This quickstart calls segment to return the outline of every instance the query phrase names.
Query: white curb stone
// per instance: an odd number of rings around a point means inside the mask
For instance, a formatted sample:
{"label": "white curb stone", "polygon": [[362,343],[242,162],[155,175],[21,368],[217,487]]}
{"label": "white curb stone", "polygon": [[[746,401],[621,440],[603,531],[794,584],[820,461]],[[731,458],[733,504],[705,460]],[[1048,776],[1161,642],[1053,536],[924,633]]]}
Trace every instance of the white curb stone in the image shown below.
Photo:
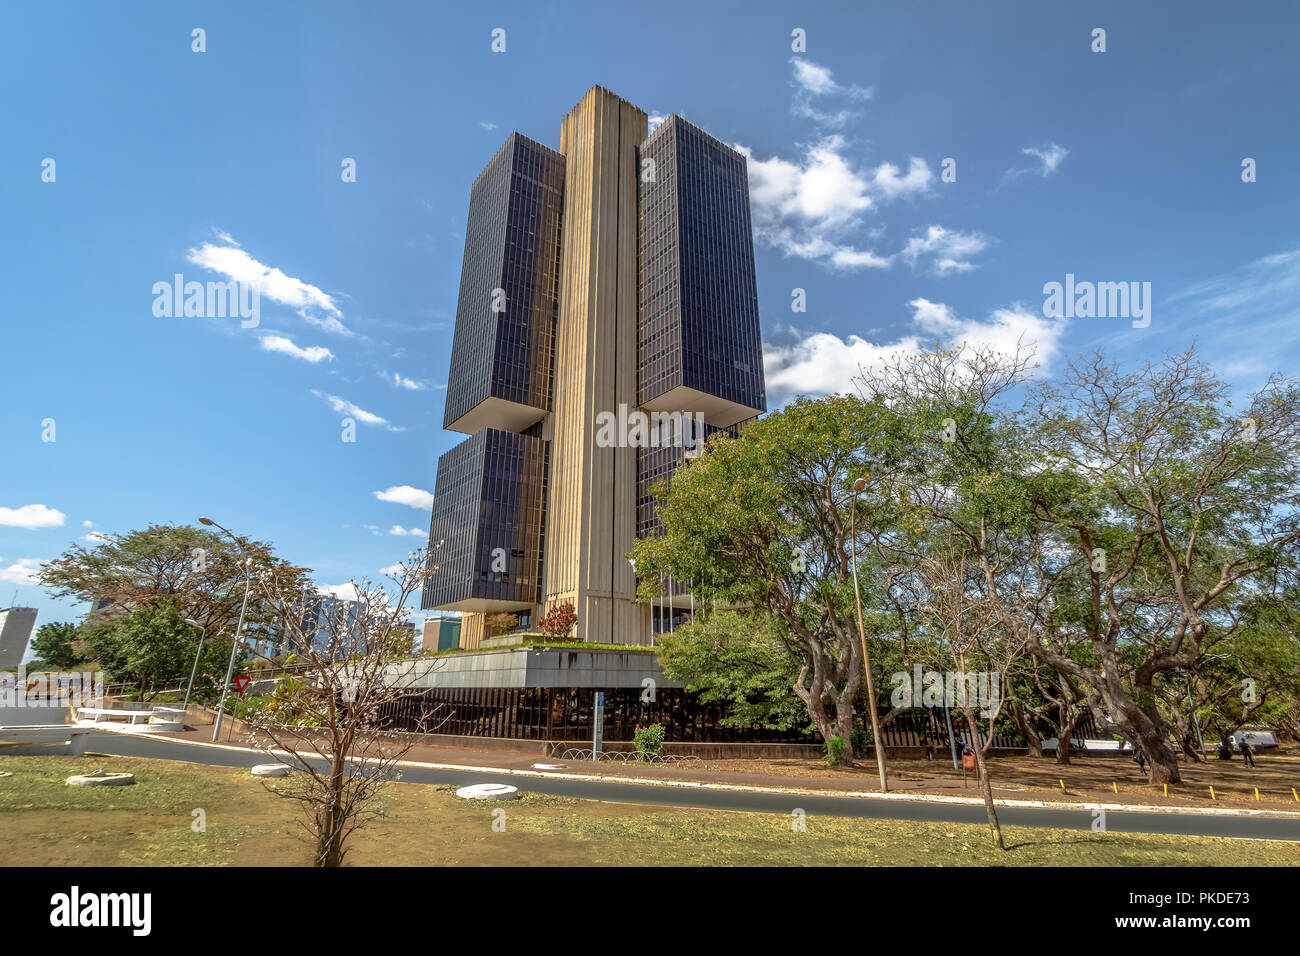
{"label": "white curb stone", "polygon": [[134,775],[130,773],[119,773],[107,774],[101,769],[88,774],[71,776],[64,781],[66,786],[116,786],[133,785],[135,781]]}
{"label": "white curb stone", "polygon": [[289,776],[293,768],[284,764],[262,764],[251,767],[251,775],[259,777],[274,777],[279,778]]}
{"label": "white curb stone", "polygon": [[468,799],[506,800],[517,799],[519,795],[518,788],[504,784],[496,783],[472,785],[460,788],[456,792],[457,797]]}

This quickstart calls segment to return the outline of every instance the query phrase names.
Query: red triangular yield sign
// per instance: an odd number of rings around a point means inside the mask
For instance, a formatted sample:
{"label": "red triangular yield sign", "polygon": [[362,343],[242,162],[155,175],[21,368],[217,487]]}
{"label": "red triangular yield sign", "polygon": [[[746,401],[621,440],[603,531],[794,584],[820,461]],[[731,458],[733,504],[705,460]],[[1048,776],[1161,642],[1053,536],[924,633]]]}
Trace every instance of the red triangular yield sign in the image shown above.
{"label": "red triangular yield sign", "polygon": [[238,676],[233,679],[238,692],[242,693],[251,681],[251,678],[247,676]]}

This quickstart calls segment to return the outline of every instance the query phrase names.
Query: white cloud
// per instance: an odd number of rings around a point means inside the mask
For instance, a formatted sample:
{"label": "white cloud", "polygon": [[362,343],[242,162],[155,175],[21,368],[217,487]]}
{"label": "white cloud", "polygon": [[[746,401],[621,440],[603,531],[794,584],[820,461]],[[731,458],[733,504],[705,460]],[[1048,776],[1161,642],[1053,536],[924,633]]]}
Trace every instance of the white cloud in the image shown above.
{"label": "white cloud", "polygon": [[853,170],[842,154],[845,144],[840,136],[831,136],[809,147],[804,157],[797,163],[775,157],[765,160],[756,159],[748,148],[739,145],[737,149],[748,157],[751,203],[760,217],[782,220],[801,220],[817,227],[843,226],[856,221],[858,215],[874,205],[869,193],[870,181],[868,177]]}
{"label": "white cloud", "polygon": [[64,513],[41,504],[30,504],[13,509],[0,506],[0,525],[23,528],[30,530],[63,526],[66,517]]}
{"label": "white cloud", "polygon": [[343,584],[333,585],[317,585],[317,592],[323,595],[332,596],[339,599],[352,601],[359,600],[363,592],[352,581]]}
{"label": "white cloud", "polygon": [[739,143],[735,146],[748,160],[751,205],[756,239],[790,256],[823,262],[841,268],[888,267],[888,258],[854,246],[844,238],[860,226],[862,215],[873,206],[871,176],[854,170],[842,154],[844,140],[834,135],[810,146],[797,163],[778,157],[758,160],[750,149]]}
{"label": "white cloud", "polygon": [[388,487],[385,491],[373,491],[374,496],[382,501],[396,503],[423,510],[431,510],[433,505],[433,496],[431,492],[406,485]]}
{"label": "white cloud", "polygon": [[480,120],[477,124],[483,129],[489,131],[494,130],[498,128],[498,124],[490,121]]}
{"label": "white cloud", "polygon": [[97,531],[93,531],[83,536],[82,540],[91,543],[100,543],[109,542],[113,540],[109,535]]}
{"label": "white cloud", "polygon": [[[833,135],[807,147],[804,155],[795,162],[778,157],[759,159],[742,143],[735,147],[748,158],[751,205],[756,239],[788,256],[816,261],[836,269],[889,268],[901,254],[911,262],[927,248],[913,243],[912,248],[891,254],[878,252],[867,245],[875,237],[865,229],[865,217],[882,203],[929,194],[934,175],[926,160],[910,156],[906,173],[893,163],[885,162],[873,168],[856,169],[848,159],[845,139]],[[955,262],[964,261],[960,256],[948,256]],[[947,234],[965,238],[960,232]],[[941,271],[954,271],[952,266]]]}
{"label": "white cloud", "polygon": [[909,167],[906,174],[900,175],[899,167],[887,162],[883,163],[874,170],[871,179],[872,186],[883,196],[889,200],[914,194],[923,194],[927,192],[933,179],[933,174],[928,164],[923,158],[909,157]]}
{"label": "white cloud", "polygon": [[653,132],[667,120],[668,116],[655,112],[651,112],[648,117],[648,134]]}
{"label": "white cloud", "polygon": [[1004,179],[1009,178],[1013,179],[1028,173],[1035,172],[1045,178],[1055,172],[1069,153],[1068,149],[1053,142],[1042,147],[1026,147],[1021,150],[1022,154],[1033,157],[1039,161],[1039,165],[1035,167],[1023,167],[1008,169],[1004,175]]}
{"label": "white cloud", "polygon": [[775,397],[783,402],[798,395],[821,396],[854,390],[852,380],[859,372],[860,367],[879,367],[886,358],[901,351],[915,351],[921,343],[914,335],[887,345],[876,345],[856,335],[849,335],[846,341],[833,334],[821,332],[809,334],[791,344],[782,346],[764,343],[765,380],[769,399]]}
{"label": "white cloud", "polygon": [[380,574],[387,576],[397,576],[403,573],[403,566],[399,561],[380,569]]}
{"label": "white cloud", "polygon": [[955,272],[966,272],[976,267],[968,260],[988,247],[989,239],[977,232],[966,233],[931,224],[922,235],[914,236],[907,241],[900,254],[914,269],[922,259],[924,265],[936,275],[945,275]]}
{"label": "white cloud", "polygon": [[852,334],[845,340],[834,334],[822,332],[807,334],[792,329],[796,339],[787,345],[764,343],[765,376],[769,395],[784,403],[798,395],[819,396],[855,391],[853,380],[862,367],[879,369],[886,361],[916,352],[936,342],[948,348],[964,345],[967,350],[994,349],[1008,355],[1014,353],[1018,344],[1032,349],[1042,372],[1060,351],[1060,343],[1067,323],[1018,306],[994,310],[986,321],[960,317],[947,305],[918,297],[907,304],[912,308],[912,330],[890,342],[877,344]]}
{"label": "white cloud", "polygon": [[832,128],[842,128],[857,112],[846,107],[826,111],[813,104],[830,97],[841,97],[853,102],[867,101],[874,95],[873,89],[852,85],[845,86],[835,82],[831,71],[802,57],[792,57],[790,61],[793,67],[792,82],[795,88],[791,111],[794,115],[810,119],[820,126]]}
{"label": "white cloud", "polygon": [[[930,227],[940,234],[911,240],[905,247],[891,253],[874,248],[885,228],[867,229],[866,217],[892,201],[932,195],[935,174],[924,157],[909,156],[906,169],[888,160],[871,167],[852,160],[848,140],[839,133],[823,134],[800,147],[803,153],[792,160],[780,157],[761,158],[742,143],[733,146],[747,158],[755,239],[789,257],[811,260],[837,270],[889,269],[901,258],[915,266],[919,257],[933,253],[932,272],[941,275],[973,268],[968,258],[987,243],[982,237]],[[827,114],[811,105],[833,96],[861,103],[875,95],[871,88],[837,83],[829,69],[801,57],[792,57],[795,113],[815,118],[821,127],[840,128],[853,113],[848,108]]]}
{"label": "white cloud", "polygon": [[310,391],[313,395],[326,401],[333,411],[352,417],[363,424],[373,426],[381,426],[389,431],[396,432],[405,431],[404,427],[394,426],[386,419],[376,414],[366,411],[348,400],[332,395],[326,395],[314,389]]}
{"label": "white cloud", "polygon": [[11,584],[17,586],[32,586],[38,584],[36,573],[46,561],[42,559],[30,558],[22,558],[6,567],[0,566],[0,583]]}
{"label": "white cloud", "polygon": [[397,388],[416,391],[421,391],[426,389],[426,383],[408,378],[395,372],[391,374],[385,373],[381,373],[381,377],[390,384]]}
{"label": "white cloud", "polygon": [[329,348],[317,346],[304,348],[296,345],[293,341],[286,337],[273,335],[263,335],[260,340],[260,345],[263,350],[282,353],[298,359],[313,363],[327,359],[331,360],[335,357]]}
{"label": "white cloud", "polygon": [[86,528],[90,528],[94,526],[94,522],[89,520],[83,520],[82,526]]}
{"label": "white cloud", "polygon": [[1027,147],[1022,149],[1022,153],[1028,155],[1036,157],[1042,163],[1041,175],[1045,177],[1054,173],[1068,154],[1069,150],[1055,143],[1051,143],[1043,147]]}
{"label": "white cloud", "polygon": [[994,310],[986,320],[961,318],[947,305],[917,298],[908,303],[914,310],[914,323],[933,339],[950,346],[965,344],[969,350],[991,349],[1004,354],[1014,354],[1018,344],[1035,347],[1035,359],[1044,370],[1059,353],[1061,339],[1068,323],[1064,320],[1044,317],[1041,310],[1033,311],[1019,305]]}
{"label": "white cloud", "polygon": [[1178,314],[1178,321],[1154,321],[1151,329],[1126,334],[1134,336],[1156,333],[1170,338],[1169,351],[1185,349],[1186,329],[1195,328],[1198,351],[1239,388],[1257,388],[1271,372],[1293,367],[1300,347],[1300,247],[1256,259],[1216,275],[1209,276],[1177,290],[1161,303],[1166,315]]}
{"label": "white cloud", "polygon": [[832,71],[800,56],[795,56],[790,59],[793,69],[793,79],[796,86],[804,92],[816,96],[842,94],[854,99],[869,100],[874,94],[873,89],[860,87],[855,85],[843,86],[834,81]]}
{"label": "white cloud", "polygon": [[[268,266],[254,259],[236,244],[220,246],[205,242],[200,248],[189,250],[187,257],[189,261],[256,289],[260,295],[293,308],[304,320],[329,332],[344,335],[354,334],[341,323],[342,314],[332,297],[316,286],[286,275],[281,269]],[[234,242],[222,233],[217,233],[227,241]]]}
{"label": "white cloud", "polygon": [[394,525],[388,531],[388,535],[427,537],[428,532],[419,528],[405,528],[399,525]]}

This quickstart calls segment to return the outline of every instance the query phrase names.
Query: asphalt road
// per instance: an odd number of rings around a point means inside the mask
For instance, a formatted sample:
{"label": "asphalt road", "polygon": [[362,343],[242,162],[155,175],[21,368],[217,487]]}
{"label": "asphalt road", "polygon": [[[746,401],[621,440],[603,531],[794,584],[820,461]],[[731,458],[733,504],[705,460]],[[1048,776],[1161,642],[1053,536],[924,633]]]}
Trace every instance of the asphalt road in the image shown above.
{"label": "asphalt road", "polygon": [[[869,819],[890,819],[922,822],[987,823],[984,805],[953,804],[834,796],[778,794],[520,776],[414,767],[402,767],[403,782],[460,786],[489,782],[506,782],[524,791],[608,802],[693,808],[787,814],[797,807],[807,814]],[[1300,820],[1274,817],[1154,813],[1135,811],[1107,811],[1105,825],[1108,832],[1151,833],[1300,841]],[[266,755],[194,745],[162,738],[100,732],[93,735],[87,749],[91,752],[182,761],[218,766],[247,767],[271,760]],[[998,807],[1001,824],[1090,831],[1094,818],[1092,810],[1044,809],[1028,807]],[[5,748],[9,754],[67,754],[66,745]]]}

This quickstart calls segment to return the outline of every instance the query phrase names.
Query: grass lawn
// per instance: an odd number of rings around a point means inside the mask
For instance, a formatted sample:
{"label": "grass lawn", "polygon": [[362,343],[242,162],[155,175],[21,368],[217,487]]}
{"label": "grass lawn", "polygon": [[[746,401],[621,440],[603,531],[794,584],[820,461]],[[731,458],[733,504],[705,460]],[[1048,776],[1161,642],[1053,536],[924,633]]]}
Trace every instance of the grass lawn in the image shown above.
{"label": "grass lawn", "polygon": [[[1144,866],[1195,865],[1300,865],[1300,845],[1215,838],[1107,834],[1013,827],[1003,829],[1012,850],[1002,853],[989,846],[986,826],[854,820],[809,816],[805,832],[793,832],[789,815],[656,808],[527,794],[517,801],[496,804],[457,800],[450,788],[397,783],[380,797],[385,816],[354,836],[347,862],[352,865],[537,865],[560,864],[639,865],[1025,865]],[[126,757],[5,756],[0,748],[0,796],[0,865],[307,865],[311,848],[296,833],[297,805],[271,794],[245,770]],[[65,777],[98,769],[135,773],[138,783],[133,787],[73,788],[63,786]],[[194,809],[206,811],[206,832],[194,832]],[[505,832],[493,830],[493,810],[505,811]]]}

